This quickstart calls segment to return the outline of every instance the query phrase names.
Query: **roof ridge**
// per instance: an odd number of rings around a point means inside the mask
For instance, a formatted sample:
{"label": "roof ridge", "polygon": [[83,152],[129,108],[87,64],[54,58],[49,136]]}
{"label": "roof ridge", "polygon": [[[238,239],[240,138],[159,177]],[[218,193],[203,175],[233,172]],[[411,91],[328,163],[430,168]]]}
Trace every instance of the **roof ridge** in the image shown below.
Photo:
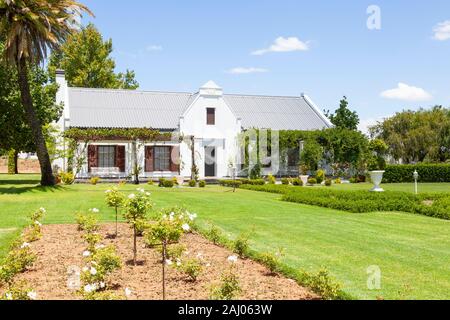
{"label": "roof ridge", "polygon": [[85,92],[89,91],[93,91],[114,92],[123,92],[136,94],[143,93],[165,94],[172,94],[189,95],[191,96],[195,94],[188,92],[164,91],[152,90],[145,90],[125,89],[120,89],[100,88],[94,88],[74,87],[69,87],[69,90],[74,90],[85,91]]}
{"label": "roof ridge", "polygon": [[[188,95],[193,96],[198,94],[198,92],[175,91],[153,90],[126,89],[99,88],[74,87],[69,87],[69,90],[90,91],[114,92],[123,92],[137,94],[142,93],[165,94],[173,94]],[[231,93],[227,94],[224,94],[224,96],[245,97],[271,98],[299,99],[304,98],[301,96],[277,95],[271,95],[249,94],[242,94]]]}
{"label": "roof ridge", "polygon": [[272,95],[266,95],[248,94],[224,94],[224,96],[228,96],[243,97],[250,97],[269,98],[277,98],[294,99],[300,99],[304,98],[301,96],[290,96]]}

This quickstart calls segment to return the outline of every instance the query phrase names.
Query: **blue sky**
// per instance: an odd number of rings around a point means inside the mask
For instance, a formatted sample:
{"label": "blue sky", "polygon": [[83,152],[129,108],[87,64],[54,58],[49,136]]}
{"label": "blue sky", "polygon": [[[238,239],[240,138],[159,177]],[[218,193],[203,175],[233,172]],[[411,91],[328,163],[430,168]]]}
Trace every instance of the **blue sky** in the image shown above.
{"label": "blue sky", "polygon": [[[118,71],[135,69],[141,89],[194,92],[206,81],[213,80],[225,89],[225,93],[236,93],[298,96],[303,92],[309,95],[321,109],[336,109],[342,96],[348,96],[351,107],[359,113],[363,125],[406,108],[428,107],[437,104],[450,106],[450,0],[408,1],[404,0],[388,1],[290,1],[239,0],[216,1],[198,0],[184,1],[130,0],[126,2],[101,0],[83,0],[97,16],[92,20],[106,38],[112,38]],[[377,5],[381,11],[381,30],[370,30],[367,26],[369,5]]]}

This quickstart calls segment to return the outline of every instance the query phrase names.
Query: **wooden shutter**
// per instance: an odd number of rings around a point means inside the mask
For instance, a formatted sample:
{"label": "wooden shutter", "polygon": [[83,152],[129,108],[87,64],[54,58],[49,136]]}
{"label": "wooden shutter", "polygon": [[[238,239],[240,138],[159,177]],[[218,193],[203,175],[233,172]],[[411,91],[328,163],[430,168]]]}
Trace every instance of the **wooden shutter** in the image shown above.
{"label": "wooden shutter", "polygon": [[179,172],[180,170],[180,147],[178,146],[174,146],[176,147],[171,147],[170,171],[172,172]]}
{"label": "wooden shutter", "polygon": [[146,148],[145,146],[145,172],[154,172],[154,158],[153,160],[154,154],[154,147],[147,146]]}
{"label": "wooden shutter", "polygon": [[98,167],[98,146],[94,145],[89,145],[88,150],[88,171],[91,172],[91,169],[94,168]]}
{"label": "wooden shutter", "polygon": [[120,172],[125,172],[125,162],[126,164],[125,155],[125,146],[116,146],[115,155],[115,166],[118,167]]}

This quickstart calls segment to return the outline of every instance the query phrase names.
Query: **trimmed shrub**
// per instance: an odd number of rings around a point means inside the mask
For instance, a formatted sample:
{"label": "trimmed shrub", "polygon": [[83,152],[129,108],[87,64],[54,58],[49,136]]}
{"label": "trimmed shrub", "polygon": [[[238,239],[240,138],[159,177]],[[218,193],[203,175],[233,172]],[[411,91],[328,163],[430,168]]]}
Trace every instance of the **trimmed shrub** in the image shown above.
{"label": "trimmed shrub", "polygon": [[283,178],[281,179],[282,185],[289,185],[290,183],[289,179],[287,178]]}
{"label": "trimmed shrub", "polygon": [[166,188],[173,188],[174,186],[175,185],[173,180],[169,180],[162,178],[160,178],[159,181],[159,187]]}
{"label": "trimmed shrub", "polygon": [[308,180],[308,184],[311,185],[316,185],[318,182],[316,178],[311,178],[309,179]]}
{"label": "trimmed shrub", "polygon": [[268,184],[275,185],[276,183],[276,178],[272,175],[268,175],[267,181],[268,179]]}
{"label": "trimmed shrub", "polygon": [[244,185],[265,185],[266,183],[267,182],[263,179],[242,179],[240,180],[243,186]]}
{"label": "trimmed shrub", "polygon": [[206,181],[203,181],[203,180],[199,182],[199,187],[201,188],[205,188],[206,186]]}
{"label": "trimmed shrub", "polygon": [[237,254],[241,257],[245,257],[247,254],[249,250],[249,239],[248,235],[242,234],[238,236],[238,237],[233,243],[233,252]]}
{"label": "trimmed shrub", "polygon": [[99,183],[100,179],[99,177],[93,177],[90,179],[90,183],[93,185],[97,185]]}
{"label": "trimmed shrub", "polygon": [[219,183],[220,185],[225,187],[229,187],[234,188],[232,187],[240,188],[242,184],[242,181],[238,180],[220,180]]}
{"label": "trimmed shrub", "polygon": [[422,182],[434,183],[435,182],[450,182],[450,164],[419,164],[415,165],[389,165],[386,167],[386,171],[383,178],[383,182],[388,183],[409,183],[414,182],[413,174],[416,169],[419,174],[419,181]]}
{"label": "trimmed shrub", "polygon": [[339,294],[341,290],[341,285],[333,280],[326,269],[322,269],[316,274],[303,271],[300,272],[300,277],[302,280],[302,282],[314,292],[320,295],[323,299],[328,300],[332,300],[338,298]]}
{"label": "trimmed shrub", "polygon": [[199,276],[203,270],[203,267],[201,263],[198,259],[189,259],[183,262],[180,262],[180,265],[177,265],[177,269],[185,274],[191,282],[196,282]]}
{"label": "trimmed shrub", "polygon": [[323,170],[318,170],[316,174],[317,185],[318,184],[322,184],[323,180],[324,182],[326,178],[326,172]]}
{"label": "trimmed shrub", "polygon": [[303,181],[299,178],[295,178],[292,180],[292,184],[295,186],[303,186]]}
{"label": "trimmed shrub", "polygon": [[213,225],[211,225],[209,229],[205,233],[207,238],[211,241],[216,245],[220,243],[222,237],[222,233],[220,229],[217,227]]}
{"label": "trimmed shrub", "polygon": [[325,182],[325,186],[330,187],[332,186],[332,180],[331,179],[327,179]]}
{"label": "trimmed shrub", "polygon": [[211,292],[210,297],[211,300],[236,300],[242,291],[237,273],[234,270],[234,268],[230,268],[230,270],[226,271],[221,275],[220,284],[211,288]]}
{"label": "trimmed shrub", "polygon": [[61,173],[61,180],[63,184],[68,185],[72,185],[74,183],[75,179],[75,177],[73,173],[66,172],[62,172],[64,173]]}
{"label": "trimmed shrub", "polygon": [[196,187],[197,183],[195,180],[190,180],[189,183],[189,187],[193,188]]}

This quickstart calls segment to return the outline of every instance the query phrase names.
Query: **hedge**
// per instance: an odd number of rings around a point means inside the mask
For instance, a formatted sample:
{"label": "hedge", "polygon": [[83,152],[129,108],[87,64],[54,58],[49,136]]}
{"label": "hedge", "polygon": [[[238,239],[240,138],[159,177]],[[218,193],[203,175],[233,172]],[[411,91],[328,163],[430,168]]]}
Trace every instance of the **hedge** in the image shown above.
{"label": "hedge", "polygon": [[416,169],[419,174],[419,182],[435,183],[436,182],[450,182],[450,164],[419,164],[415,165],[391,165],[387,166],[386,171],[383,178],[383,183],[409,183],[414,182],[413,174]]}
{"label": "hedge", "polygon": [[288,191],[299,187],[296,187],[288,185],[266,185],[262,186],[258,185],[241,185],[240,188],[243,189],[254,191],[266,192],[271,193],[280,194],[284,194],[288,192]]}
{"label": "hedge", "polygon": [[450,220],[450,195],[444,194],[433,194],[416,196],[405,192],[395,192],[373,193],[365,191],[343,191],[321,190],[303,190],[301,191],[289,192],[285,194],[282,199],[286,201],[312,205],[329,208],[356,213],[383,212],[405,212],[423,215],[443,219]]}
{"label": "hedge", "polygon": [[384,212],[405,212],[423,215],[443,219],[450,220],[450,195],[444,193],[415,195],[407,192],[392,192],[376,193],[365,191],[344,191],[314,188],[302,188],[280,185],[253,186],[249,185],[245,185],[240,188],[256,191],[283,194],[282,200],[290,202],[299,203],[355,213]]}
{"label": "hedge", "polygon": [[228,187],[234,187],[239,188],[242,184],[242,182],[238,180],[220,180],[219,183],[221,186]]}
{"label": "hedge", "polygon": [[238,188],[242,186],[243,185],[247,185],[262,186],[266,184],[265,180],[263,179],[253,179],[255,180],[247,179],[240,179],[238,180],[220,180],[219,183],[221,186],[230,187],[234,187]]}

